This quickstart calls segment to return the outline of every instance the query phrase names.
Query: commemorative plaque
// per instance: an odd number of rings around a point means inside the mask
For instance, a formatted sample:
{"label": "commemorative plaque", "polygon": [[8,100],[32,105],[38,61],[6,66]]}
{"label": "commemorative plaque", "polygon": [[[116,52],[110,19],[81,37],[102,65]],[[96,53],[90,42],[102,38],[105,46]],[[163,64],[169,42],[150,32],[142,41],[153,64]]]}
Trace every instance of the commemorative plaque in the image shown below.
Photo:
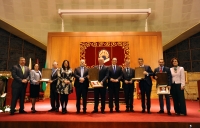
{"label": "commemorative plaque", "polygon": [[157,84],[157,94],[170,94],[170,91],[168,87],[168,77],[166,72],[162,72],[164,73],[156,73],[157,79],[156,78]]}
{"label": "commemorative plaque", "polygon": [[131,78],[134,80],[140,80],[145,78],[145,75],[142,73],[146,70],[145,69],[144,67],[136,67],[135,70],[135,78]]}
{"label": "commemorative plaque", "polygon": [[93,88],[99,87],[103,87],[103,85],[100,85],[102,84],[98,81],[99,77],[99,69],[95,68],[90,68],[89,71],[89,79],[90,83]]}
{"label": "commemorative plaque", "polygon": [[51,80],[52,69],[48,68],[42,68],[42,77],[40,81],[43,82],[49,82],[47,81]]}

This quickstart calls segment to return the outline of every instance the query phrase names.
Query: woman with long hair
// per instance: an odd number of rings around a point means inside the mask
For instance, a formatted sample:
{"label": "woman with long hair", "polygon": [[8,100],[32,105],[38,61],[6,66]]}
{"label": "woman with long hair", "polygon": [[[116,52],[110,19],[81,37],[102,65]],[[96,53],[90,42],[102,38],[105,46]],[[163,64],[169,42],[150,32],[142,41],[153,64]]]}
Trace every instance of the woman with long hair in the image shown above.
{"label": "woman with long hair", "polygon": [[57,91],[60,95],[60,100],[62,108],[62,112],[63,114],[67,113],[67,107],[68,99],[68,95],[71,93],[72,89],[72,81],[73,73],[68,60],[64,60],[62,64],[62,68],[58,69],[57,72],[58,76]]}

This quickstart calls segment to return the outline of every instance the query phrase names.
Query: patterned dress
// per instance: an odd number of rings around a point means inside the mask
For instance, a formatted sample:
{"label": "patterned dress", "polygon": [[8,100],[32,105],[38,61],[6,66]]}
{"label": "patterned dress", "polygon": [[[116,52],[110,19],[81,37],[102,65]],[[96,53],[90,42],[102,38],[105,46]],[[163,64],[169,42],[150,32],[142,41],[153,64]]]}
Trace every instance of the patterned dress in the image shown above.
{"label": "patterned dress", "polygon": [[[64,70],[63,68],[61,68],[57,70],[58,78],[57,86],[56,89],[57,87],[57,92],[61,94],[70,94],[72,90],[72,81],[73,73],[71,69],[67,70],[68,69]],[[70,82],[69,84],[65,84],[64,80],[69,80]]]}

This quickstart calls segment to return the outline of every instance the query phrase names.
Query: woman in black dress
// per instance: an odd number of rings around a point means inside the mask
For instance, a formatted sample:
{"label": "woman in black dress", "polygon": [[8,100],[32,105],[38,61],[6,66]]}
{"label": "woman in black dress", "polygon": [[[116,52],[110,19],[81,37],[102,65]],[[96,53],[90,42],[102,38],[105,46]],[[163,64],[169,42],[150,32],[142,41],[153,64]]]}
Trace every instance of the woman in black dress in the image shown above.
{"label": "woman in black dress", "polygon": [[31,110],[33,114],[34,113],[36,112],[35,107],[36,98],[39,97],[40,87],[40,80],[42,75],[40,71],[39,70],[39,64],[34,64],[33,66],[33,70],[30,71],[30,98],[33,98],[31,99],[32,101],[32,106]]}
{"label": "woman in black dress", "polygon": [[67,108],[68,99],[68,95],[71,93],[72,89],[72,79],[73,73],[68,60],[64,60],[62,64],[62,68],[58,69],[57,72],[58,76],[57,91],[60,95],[60,100],[62,108],[62,112],[63,114],[67,113],[67,109],[66,106]]}

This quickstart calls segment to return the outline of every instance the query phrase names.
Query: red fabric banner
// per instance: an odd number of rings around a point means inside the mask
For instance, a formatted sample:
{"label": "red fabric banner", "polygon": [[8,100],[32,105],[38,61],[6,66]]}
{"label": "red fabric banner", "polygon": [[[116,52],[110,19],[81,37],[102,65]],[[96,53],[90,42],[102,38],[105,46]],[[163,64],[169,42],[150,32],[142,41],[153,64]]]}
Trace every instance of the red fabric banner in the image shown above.
{"label": "red fabric banner", "polygon": [[80,45],[80,59],[85,59],[88,68],[95,67],[93,66],[98,65],[98,59],[99,57],[103,57],[105,61],[105,65],[111,65],[111,62],[112,58],[116,57],[117,59],[117,64],[123,67],[125,59],[126,59],[130,58],[129,47],[129,43],[127,42],[81,42]]}

